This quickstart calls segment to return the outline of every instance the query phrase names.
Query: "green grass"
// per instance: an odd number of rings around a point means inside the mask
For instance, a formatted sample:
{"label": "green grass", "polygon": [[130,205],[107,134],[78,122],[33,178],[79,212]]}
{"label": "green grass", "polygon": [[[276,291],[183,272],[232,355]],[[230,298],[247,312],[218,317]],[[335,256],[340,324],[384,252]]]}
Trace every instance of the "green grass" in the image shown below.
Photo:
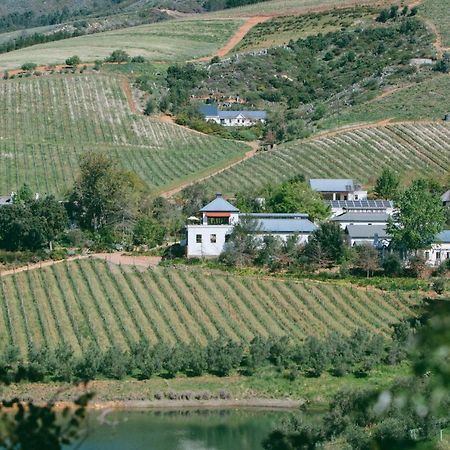
{"label": "green grass", "polygon": [[33,62],[40,64],[64,63],[65,59],[73,55],[77,55],[85,62],[103,59],[115,49],[123,49],[133,56],[142,55],[151,61],[184,61],[212,54],[228,40],[241,24],[241,20],[212,20],[193,19],[189,20],[176,20],[160,23],[140,26],[78,37],[34,46],[0,55],[0,69],[11,69],[19,67],[25,62]]}
{"label": "green grass", "polygon": [[277,149],[261,153],[209,179],[206,183],[210,192],[221,192],[231,194],[248,189],[260,188],[270,183],[279,183],[300,174],[313,178],[322,178],[351,177],[363,182],[373,182],[385,167],[392,167],[402,175],[410,179],[415,176],[444,176],[450,166],[450,126],[438,123],[431,124],[415,124],[393,125],[342,132],[328,137],[318,137],[313,139],[296,141],[280,145]]}
{"label": "green grass", "polygon": [[342,109],[339,114],[336,112],[322,121],[321,128],[331,128],[348,124],[381,120],[387,119],[402,120],[439,120],[443,119],[444,115],[450,112],[450,75],[442,75],[432,79],[424,81],[402,89],[380,99],[375,99],[366,103],[354,106],[348,109]]}
{"label": "green grass", "polygon": [[118,160],[124,168],[134,171],[144,180],[152,191],[159,191],[177,184],[184,180],[202,175],[209,170],[234,159],[249,149],[245,145],[197,133],[176,125],[156,121],[144,116],[132,114],[121,86],[122,79],[116,76],[93,74],[89,75],[62,75],[0,81],[0,94],[2,101],[0,105],[0,192],[16,191],[26,181],[36,192],[62,194],[70,188],[77,174],[78,158],[85,151],[104,150]]}
{"label": "green grass", "polygon": [[347,335],[359,326],[388,336],[390,324],[418,313],[419,300],[415,293],[383,292],[378,290],[357,288],[347,285],[276,279],[271,280],[248,276],[238,276],[198,269],[193,270],[166,268],[145,271],[134,267],[108,266],[105,262],[93,259],[60,264],[4,277],[0,281],[0,350],[9,343],[15,344],[25,356],[30,345],[56,347],[61,343],[69,344],[78,355],[94,343],[104,349],[114,344],[126,350],[134,342],[145,338],[152,342],[197,342],[204,345],[217,335],[224,335],[238,341],[249,342],[254,335],[269,336],[287,335],[296,343],[311,335],[326,336],[333,330]]}
{"label": "green grass", "polygon": [[[172,391],[181,392],[199,392],[208,391],[216,393],[222,390],[232,393],[232,398],[239,399],[265,398],[270,399],[300,399],[310,401],[313,407],[324,407],[337,391],[349,386],[360,387],[387,388],[396,377],[408,375],[410,369],[406,364],[399,366],[383,366],[373,370],[367,378],[356,378],[350,374],[339,378],[325,373],[319,378],[311,378],[299,377],[294,381],[290,381],[281,373],[271,370],[262,370],[251,376],[242,376],[234,375],[226,377],[203,376],[190,378],[180,377],[168,380],[160,378],[153,378],[145,381],[129,380],[114,381],[110,380],[94,381],[88,384],[88,389],[96,392],[95,401],[115,401],[152,400],[155,393]],[[65,401],[74,400],[79,390],[71,385],[50,384],[31,384],[21,383],[4,388],[2,392],[5,398],[11,398],[16,397],[44,401],[54,397],[59,401]]]}
{"label": "green grass", "polygon": [[436,26],[438,31],[442,37],[442,44],[446,47],[450,47],[450,23],[449,4],[447,0],[423,0],[419,6],[419,12],[421,16],[426,18],[432,21]]}

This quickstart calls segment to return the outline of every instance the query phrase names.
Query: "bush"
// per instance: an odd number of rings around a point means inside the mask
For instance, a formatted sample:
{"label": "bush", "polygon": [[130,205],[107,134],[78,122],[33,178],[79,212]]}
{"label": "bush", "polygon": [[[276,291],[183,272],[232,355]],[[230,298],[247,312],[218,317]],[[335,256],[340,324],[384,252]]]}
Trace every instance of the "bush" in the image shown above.
{"label": "bush", "polygon": [[80,64],[81,64],[81,59],[77,56],[76,55],[66,59],[65,63],[69,66],[76,66]]}
{"label": "bush", "polygon": [[394,253],[390,253],[392,254],[387,255],[384,260],[382,264],[383,270],[384,268],[384,273],[388,276],[398,276],[401,274],[402,270],[402,264],[400,259],[398,255]]}
{"label": "bush", "polygon": [[22,64],[21,69],[24,71],[32,71],[37,68],[37,64],[29,62]]}
{"label": "bush", "polygon": [[433,282],[432,287],[435,292],[440,295],[444,294],[444,293],[446,290],[446,286],[447,282],[445,278],[439,278]]}
{"label": "bush", "polygon": [[122,63],[127,62],[130,60],[130,56],[125,51],[121,50],[116,50],[112,52],[110,56],[105,59],[106,62],[113,63]]}
{"label": "bush", "polygon": [[134,57],[132,57],[131,60],[132,63],[145,63],[146,61],[144,57],[140,55]]}

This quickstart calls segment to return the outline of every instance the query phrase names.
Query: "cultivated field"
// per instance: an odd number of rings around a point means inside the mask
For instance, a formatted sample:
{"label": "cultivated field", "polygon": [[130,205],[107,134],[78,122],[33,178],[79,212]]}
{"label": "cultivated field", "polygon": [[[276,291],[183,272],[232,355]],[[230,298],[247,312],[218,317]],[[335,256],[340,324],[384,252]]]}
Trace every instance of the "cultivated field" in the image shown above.
{"label": "cultivated field", "polygon": [[206,184],[211,191],[221,191],[225,193],[233,193],[247,189],[259,188],[269,183],[281,182],[300,174],[310,177],[351,177],[363,182],[375,179],[385,167],[393,167],[402,175],[408,175],[409,179],[417,175],[429,176],[446,174],[450,166],[450,125],[437,124],[408,124],[358,129],[302,141],[297,141],[281,145],[278,149],[260,153],[255,156],[209,179]]}
{"label": "cultivated field", "polygon": [[98,75],[60,75],[0,82],[0,124],[0,192],[9,192],[18,188],[26,181],[36,192],[62,194],[70,187],[77,172],[78,157],[84,151],[105,150],[115,157],[126,168],[135,172],[154,190],[171,186],[182,180],[201,175],[207,170],[222,165],[247,151],[248,147],[238,143],[200,134],[176,125],[155,121],[145,117],[132,114],[121,85],[123,79],[112,76]]}
{"label": "cultivated field", "polygon": [[325,336],[333,330],[348,334],[357,327],[364,327],[376,332],[389,333],[389,324],[414,314],[414,306],[418,304],[417,297],[402,293],[397,294],[324,283],[266,280],[193,270],[162,268],[147,270],[132,266],[111,266],[101,260],[79,260],[7,276],[0,278],[0,346],[4,348],[8,343],[17,345],[25,356],[30,345],[54,347],[61,343],[70,344],[78,354],[93,343],[104,349],[114,343],[123,348],[140,339],[147,338],[152,342],[163,341],[168,343],[196,341],[205,345],[213,336],[224,335],[239,341],[248,341],[255,335],[288,335],[295,341],[310,335]]}
{"label": "cultivated field", "polygon": [[161,23],[140,26],[73,38],[34,46],[0,55],[0,70],[16,68],[27,62],[34,62],[40,64],[64,63],[65,59],[73,55],[77,55],[85,62],[103,59],[115,49],[123,49],[133,56],[141,55],[152,61],[184,61],[204,56],[211,55],[229,40],[242,22],[238,19],[228,20],[193,20],[174,20]]}
{"label": "cultivated field", "polygon": [[420,10],[420,15],[430,20],[435,24],[440,35],[442,40],[441,44],[445,47],[450,48],[450,9],[448,0],[423,0],[420,5],[419,12]]}

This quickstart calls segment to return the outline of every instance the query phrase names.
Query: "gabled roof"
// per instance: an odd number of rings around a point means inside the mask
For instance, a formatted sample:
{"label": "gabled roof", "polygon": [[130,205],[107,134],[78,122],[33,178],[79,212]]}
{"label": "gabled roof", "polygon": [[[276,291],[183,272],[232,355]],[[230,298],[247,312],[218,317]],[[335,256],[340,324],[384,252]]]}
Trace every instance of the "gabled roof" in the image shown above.
{"label": "gabled roof", "polygon": [[450,189],[444,193],[441,197],[441,201],[444,202],[450,202]]}
{"label": "gabled roof", "polygon": [[266,119],[267,115],[268,114],[264,111],[219,111],[218,113],[219,119],[234,119],[240,116],[252,120],[262,120]]}
{"label": "gabled roof", "polygon": [[444,230],[436,236],[435,243],[450,243],[450,230]]}
{"label": "gabled roof", "polygon": [[223,198],[222,194],[217,193],[215,199],[203,207],[200,211],[201,212],[239,212],[239,209],[237,208],[233,205]]}
{"label": "gabled roof", "polygon": [[267,233],[311,233],[318,227],[310,221],[306,219],[275,219],[271,218],[269,219],[258,219],[258,232]]}
{"label": "gabled roof", "polygon": [[351,192],[355,190],[355,186],[352,179],[310,179],[310,187],[314,190],[320,192]]}
{"label": "gabled roof", "polygon": [[347,233],[351,239],[374,239],[376,234],[380,239],[388,238],[390,237],[386,232],[385,225],[349,225],[345,228]]}
{"label": "gabled roof", "polygon": [[369,200],[325,200],[325,203],[329,205],[333,208],[340,208],[349,210],[366,209],[380,209],[393,208],[394,206],[392,201],[388,200]]}
{"label": "gabled roof", "polygon": [[331,221],[340,222],[376,222],[387,223],[390,216],[386,213],[382,212],[358,212],[352,211],[354,212],[348,212],[335,217],[331,219]]}
{"label": "gabled roof", "polygon": [[198,109],[201,114],[206,117],[217,117],[219,113],[217,105],[211,104],[203,104]]}

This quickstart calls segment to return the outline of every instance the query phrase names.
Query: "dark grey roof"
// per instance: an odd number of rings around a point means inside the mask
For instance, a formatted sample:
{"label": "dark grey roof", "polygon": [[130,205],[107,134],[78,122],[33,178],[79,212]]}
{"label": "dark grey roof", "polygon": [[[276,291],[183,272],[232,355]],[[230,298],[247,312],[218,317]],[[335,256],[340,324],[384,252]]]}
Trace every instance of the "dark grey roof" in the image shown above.
{"label": "dark grey roof", "polygon": [[201,209],[200,212],[239,212],[239,209],[237,208],[233,205],[223,198],[221,194],[217,194],[216,198]]}
{"label": "dark grey roof", "polygon": [[440,243],[450,243],[450,230],[445,230],[438,234],[435,240],[435,242]]}
{"label": "dark grey roof", "polygon": [[386,233],[385,225],[349,225],[345,228],[347,233],[351,239],[374,239],[376,234],[380,239],[391,237]]}
{"label": "dark grey roof", "polygon": [[338,222],[378,222],[387,223],[390,216],[386,213],[382,212],[361,212],[351,211],[353,212],[348,212],[335,217],[330,220]]}
{"label": "dark grey roof", "polygon": [[258,219],[258,233],[287,233],[291,234],[300,233],[311,233],[318,227],[310,221],[306,219]]}
{"label": "dark grey roof", "polygon": [[263,120],[267,118],[267,113],[264,111],[219,111],[218,113],[219,119],[231,119],[239,117],[237,116],[242,116],[245,118],[253,120]]}
{"label": "dark grey roof", "polygon": [[325,202],[333,208],[340,208],[349,210],[356,209],[380,209],[393,208],[393,202],[389,200],[336,200],[325,200]]}
{"label": "dark grey roof", "polygon": [[354,191],[355,187],[354,183],[352,179],[310,179],[310,185],[313,190],[320,192],[345,192]]}
{"label": "dark grey roof", "polygon": [[218,112],[219,113],[217,105],[211,104],[204,104],[200,106],[198,110],[204,116],[218,116]]}

